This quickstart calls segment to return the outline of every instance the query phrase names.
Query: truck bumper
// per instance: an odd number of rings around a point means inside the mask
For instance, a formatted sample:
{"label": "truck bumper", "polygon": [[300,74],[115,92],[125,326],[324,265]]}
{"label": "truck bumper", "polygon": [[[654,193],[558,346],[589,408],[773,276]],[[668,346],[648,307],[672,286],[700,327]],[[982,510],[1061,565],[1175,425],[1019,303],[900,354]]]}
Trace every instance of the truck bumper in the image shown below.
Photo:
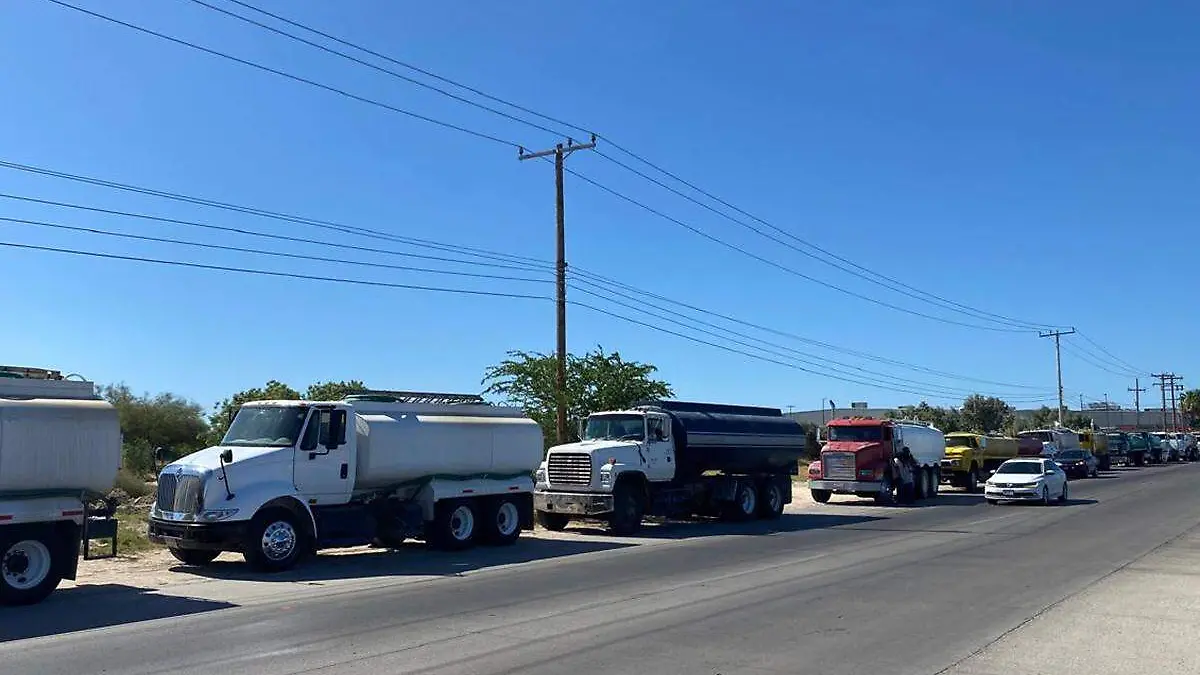
{"label": "truck bumper", "polygon": [[534,506],[536,511],[581,516],[594,516],[610,513],[614,510],[612,494],[545,492],[534,492]]}
{"label": "truck bumper", "polygon": [[810,480],[809,485],[810,489],[817,490],[826,490],[836,493],[856,494],[857,493],[874,493],[879,491],[881,486],[881,482],[869,481],[849,481],[827,480]]}
{"label": "truck bumper", "polygon": [[173,548],[227,551],[240,550],[244,539],[247,523],[242,522],[220,523],[183,523],[158,520],[151,518],[148,525],[148,537],[150,541]]}

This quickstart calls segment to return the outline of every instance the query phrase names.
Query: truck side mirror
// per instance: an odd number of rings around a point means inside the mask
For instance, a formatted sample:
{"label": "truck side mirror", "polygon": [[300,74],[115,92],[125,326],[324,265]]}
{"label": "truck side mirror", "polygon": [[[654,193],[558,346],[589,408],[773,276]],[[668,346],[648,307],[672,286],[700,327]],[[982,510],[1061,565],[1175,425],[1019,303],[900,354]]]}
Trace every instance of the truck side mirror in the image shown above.
{"label": "truck side mirror", "polygon": [[219,459],[222,463],[227,464],[232,463],[233,459],[233,454],[232,449],[227,448],[221,452]]}

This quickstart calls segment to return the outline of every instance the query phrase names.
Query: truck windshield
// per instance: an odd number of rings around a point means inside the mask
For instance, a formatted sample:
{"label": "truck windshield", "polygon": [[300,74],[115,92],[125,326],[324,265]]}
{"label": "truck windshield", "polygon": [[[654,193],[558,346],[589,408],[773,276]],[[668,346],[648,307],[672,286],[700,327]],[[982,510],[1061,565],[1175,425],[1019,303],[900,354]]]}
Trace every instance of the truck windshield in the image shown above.
{"label": "truck windshield", "polygon": [[601,416],[590,416],[583,436],[585,440],[643,440],[645,431],[644,417],[640,415],[605,415]]}
{"label": "truck windshield", "polygon": [[1118,435],[1114,435],[1110,434],[1108,437],[1109,444],[1115,449],[1123,449],[1126,444],[1124,437]]}
{"label": "truck windshield", "polygon": [[1054,442],[1054,437],[1052,433],[1048,431],[1025,431],[1019,433],[1018,436],[1022,438],[1032,438],[1044,442]]}
{"label": "truck windshield", "polygon": [[878,426],[852,426],[830,425],[828,429],[829,442],[878,442],[882,440],[882,427]]}
{"label": "truck windshield", "polygon": [[960,447],[973,448],[977,447],[976,440],[974,437],[968,436],[946,436],[946,447]]}
{"label": "truck windshield", "polygon": [[1151,435],[1148,439],[1149,447],[1154,448],[1162,448],[1162,439],[1156,436]]}
{"label": "truck windshield", "polygon": [[1084,459],[1085,455],[1082,450],[1065,450],[1060,453],[1058,457],[1060,459],[1069,460],[1080,459]]}
{"label": "truck windshield", "polygon": [[252,406],[240,408],[222,441],[222,445],[260,447],[281,447],[294,445],[299,435],[308,411],[306,407],[295,406],[283,407],[263,407]]}
{"label": "truck windshield", "polygon": [[1134,435],[1129,437],[1129,447],[1132,449],[1145,449],[1147,446],[1145,438],[1140,435]]}

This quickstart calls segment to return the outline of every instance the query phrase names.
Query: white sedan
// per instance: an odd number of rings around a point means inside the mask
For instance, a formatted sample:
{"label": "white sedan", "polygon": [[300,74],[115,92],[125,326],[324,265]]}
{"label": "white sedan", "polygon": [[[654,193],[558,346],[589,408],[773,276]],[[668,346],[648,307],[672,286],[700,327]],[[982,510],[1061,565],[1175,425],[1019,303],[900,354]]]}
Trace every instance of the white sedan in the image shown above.
{"label": "white sedan", "polygon": [[996,504],[1002,501],[1034,501],[1047,506],[1053,498],[1059,502],[1066,502],[1068,498],[1068,483],[1066,473],[1051,459],[1030,457],[1010,460],[1003,463],[985,483],[985,498],[989,504]]}

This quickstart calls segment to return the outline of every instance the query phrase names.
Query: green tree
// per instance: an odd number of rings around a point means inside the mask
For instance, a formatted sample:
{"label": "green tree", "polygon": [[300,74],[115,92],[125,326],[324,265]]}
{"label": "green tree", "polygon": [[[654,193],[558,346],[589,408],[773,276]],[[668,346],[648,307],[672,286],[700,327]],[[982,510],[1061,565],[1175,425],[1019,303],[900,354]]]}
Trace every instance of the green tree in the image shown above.
{"label": "green tree", "polygon": [[1044,406],[1034,411],[1029,420],[1029,428],[1039,429],[1052,427],[1058,418],[1058,413],[1053,409],[1047,406]]}
{"label": "green tree", "polygon": [[302,398],[299,392],[287,385],[275,380],[270,380],[263,387],[249,389],[238,393],[218,403],[209,418],[210,429],[209,436],[209,443],[215,445],[223,438],[239,407],[246,402],[262,400],[298,400]]}
{"label": "green tree", "polygon": [[207,428],[200,405],[171,393],[135,395],[127,385],[122,383],[100,387],[100,393],[118,412],[123,440],[124,467],[139,476],[154,472],[157,448],[162,448],[166,454],[164,459],[172,459],[189,453],[203,446]]}
{"label": "green tree", "polygon": [[886,416],[893,419],[907,419],[929,423],[943,432],[951,432],[964,430],[964,421],[958,409],[932,406],[923,400],[918,405],[900,406],[897,410],[888,412]]}
{"label": "green tree", "polygon": [[979,433],[994,433],[1007,429],[1012,426],[1015,416],[1015,409],[1002,399],[994,397],[987,397],[977,394],[973,394],[964,400],[961,410],[961,417],[964,428]]}
{"label": "green tree", "polygon": [[361,393],[368,390],[361,380],[350,380],[337,382],[318,382],[310,385],[307,389],[304,398],[311,401],[335,401],[340,400],[351,394]]}
{"label": "green tree", "polygon": [[[640,401],[673,396],[669,383],[652,377],[658,368],[650,364],[624,360],[618,352],[606,353],[600,346],[582,356],[569,354],[567,360],[567,404],[569,427],[574,433],[579,421],[592,412],[625,408]],[[556,440],[556,399],[555,394],[556,362],[554,354],[519,351],[509,351],[506,359],[486,370],[482,382],[485,386],[484,393],[500,397],[505,403],[519,407],[540,424],[548,446]]]}
{"label": "green tree", "polygon": [[1180,406],[1185,420],[1189,427],[1193,429],[1200,429],[1200,389],[1194,389],[1188,391],[1183,394],[1180,400]]}

